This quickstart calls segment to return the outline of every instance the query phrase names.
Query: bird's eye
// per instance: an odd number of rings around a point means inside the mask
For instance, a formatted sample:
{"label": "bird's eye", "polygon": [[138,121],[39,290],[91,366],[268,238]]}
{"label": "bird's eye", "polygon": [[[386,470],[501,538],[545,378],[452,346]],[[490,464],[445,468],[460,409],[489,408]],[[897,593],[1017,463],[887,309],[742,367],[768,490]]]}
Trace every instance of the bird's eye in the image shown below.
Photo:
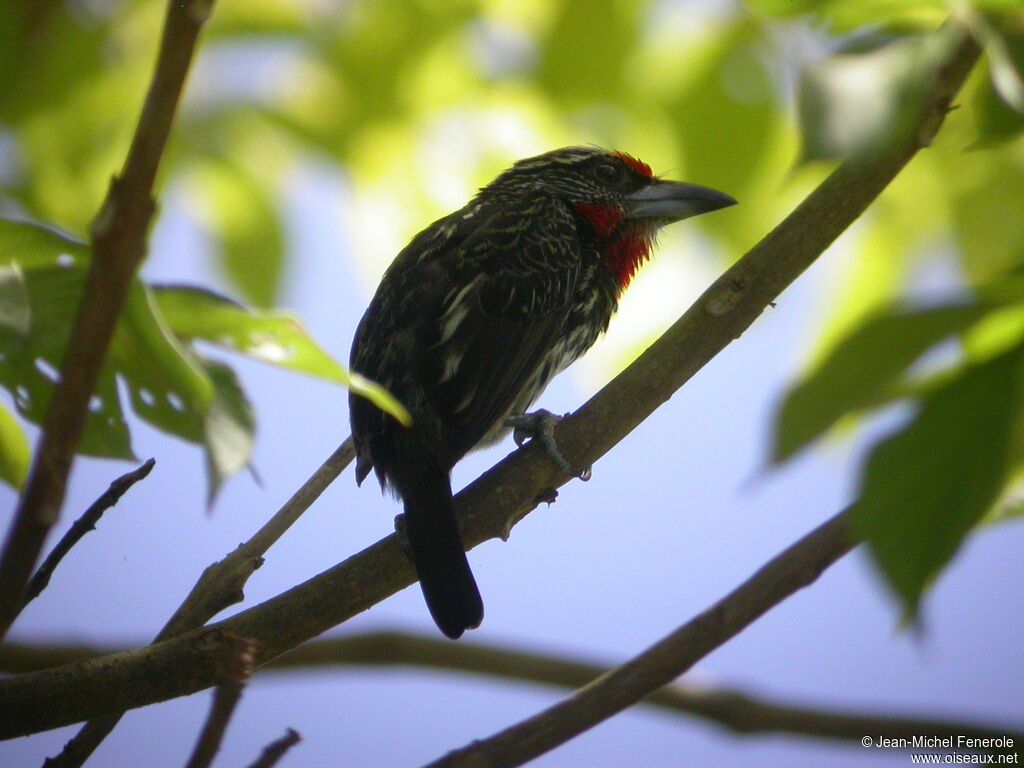
{"label": "bird's eye", "polygon": [[608,184],[612,184],[618,181],[621,176],[621,167],[610,163],[603,163],[598,165],[594,169],[594,174],[599,181]]}

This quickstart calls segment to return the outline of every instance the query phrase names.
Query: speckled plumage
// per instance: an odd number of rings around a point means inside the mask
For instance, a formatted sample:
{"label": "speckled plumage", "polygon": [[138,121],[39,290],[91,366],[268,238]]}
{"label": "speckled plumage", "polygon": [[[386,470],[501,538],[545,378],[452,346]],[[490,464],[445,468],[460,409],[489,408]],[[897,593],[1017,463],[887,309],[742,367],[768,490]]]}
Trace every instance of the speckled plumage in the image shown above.
{"label": "speckled plumage", "polygon": [[[385,386],[412,413],[414,426],[406,428],[361,397],[349,397],[359,483],[374,468],[382,486],[390,486],[405,502],[406,530],[421,585],[435,621],[446,635],[456,637],[482,620],[482,603],[462,548],[451,506],[450,469],[468,452],[503,435],[506,417],[526,411],[553,377],[586,351],[607,327],[619,295],[646,256],[657,227],[683,215],[655,218],[630,216],[647,188],[676,184],[655,179],[646,165],[628,156],[591,147],[570,147],[520,161],[484,188],[464,208],[441,219],[416,235],[390,266],[356,332],[351,358],[351,369]],[[729,204],[727,196],[716,193],[715,207]]]}

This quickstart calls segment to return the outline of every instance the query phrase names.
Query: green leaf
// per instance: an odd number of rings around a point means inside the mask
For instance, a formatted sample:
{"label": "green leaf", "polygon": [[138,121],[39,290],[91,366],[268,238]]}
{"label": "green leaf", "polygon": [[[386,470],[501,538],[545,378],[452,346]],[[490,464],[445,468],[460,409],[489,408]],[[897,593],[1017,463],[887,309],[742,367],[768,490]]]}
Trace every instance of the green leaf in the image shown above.
{"label": "green leaf", "polygon": [[1024,266],[1024,208],[1021,204],[1020,193],[1024,186],[1024,160],[1017,159],[1013,152],[971,153],[986,160],[976,164],[971,178],[949,186],[949,211],[962,268],[970,284],[977,285],[992,284],[1004,279],[1007,274],[1021,271]]}
{"label": "green leaf", "polygon": [[349,374],[317,345],[295,316],[283,312],[251,311],[222,296],[206,290],[180,286],[157,286],[154,292],[162,314],[179,337],[186,340],[201,339],[267,363],[317,377],[345,384],[355,393],[368,398],[377,406],[407,426],[411,425],[411,417],[406,409],[382,387],[361,377]]}
{"label": "green leaf", "polygon": [[978,25],[981,31],[981,39],[988,53],[991,81],[1004,102],[1019,112],[1024,111],[1024,27],[1021,23],[1019,6],[1012,15],[1007,15],[1005,19],[994,13],[987,16],[984,22]]}
{"label": "green leaf", "polygon": [[192,175],[195,205],[218,248],[218,257],[221,269],[248,302],[261,307],[273,305],[279,293],[284,269],[284,236],[279,207],[271,189],[241,165],[223,157],[203,163]]}
{"label": "green leaf", "polygon": [[989,78],[977,89],[973,103],[977,113],[978,137],[972,147],[981,148],[1017,137],[1024,128],[1024,32],[1014,31],[1007,25],[1001,24],[997,16],[976,19],[980,40],[984,43],[988,56]]}
{"label": "green leaf", "polygon": [[412,426],[412,417],[403,405],[382,386],[355,373],[349,372],[349,390],[372,401],[377,407],[393,416],[404,426],[408,427]]}
{"label": "green leaf", "polygon": [[[561,0],[557,5],[554,19],[544,39],[540,41],[541,53],[536,75],[539,85],[551,94],[554,99],[572,107],[588,101],[614,101],[629,84],[624,76],[625,66],[638,40],[637,31],[645,16],[647,2],[622,3],[617,0],[594,0],[584,3],[573,0]],[[594,23],[594,19],[601,19],[601,23]]]}
{"label": "green leaf", "polygon": [[[211,503],[225,478],[247,465],[255,427],[253,412],[231,368],[206,359],[191,348],[192,341],[203,340],[271,364],[340,383],[349,383],[345,371],[315,344],[296,317],[282,312],[251,311],[209,291],[186,287],[150,288],[136,278],[130,287],[93,399],[79,451],[96,456],[134,458],[116,384],[122,380],[134,412],[157,428],[205,446]],[[88,247],[73,238],[33,224],[0,220],[0,252],[9,260],[6,267],[0,265],[0,383],[12,392],[18,411],[30,421],[41,424],[59,370],[91,257]],[[380,387],[360,379],[351,386],[407,425],[412,422],[406,410]],[[10,471],[0,465],[0,478],[14,482],[19,478],[15,444]],[[0,422],[0,452],[5,451],[3,426]]]}
{"label": "green leaf", "polygon": [[776,413],[771,462],[781,463],[828,430],[845,414],[875,405],[908,367],[930,348],[954,334],[964,331],[992,311],[992,306],[981,304],[954,304],[921,310],[896,310],[874,317],[858,327],[834,348],[811,373],[787,392]]}
{"label": "green leaf", "polygon": [[233,370],[229,367],[216,361],[204,360],[203,365],[214,385],[215,395],[206,414],[204,425],[204,441],[208,479],[208,506],[212,506],[224,479],[244,468],[249,461],[256,424],[253,410]]}
{"label": "green leaf", "polygon": [[942,0],[748,0],[748,4],[766,13],[786,17],[812,13],[820,22],[828,25],[833,32],[845,32],[857,29],[866,25],[872,26],[932,28],[949,14],[948,4]]}
{"label": "green leaf", "polygon": [[985,148],[997,143],[1012,140],[1024,131],[1024,111],[1019,111],[1004,101],[990,81],[986,81],[976,92],[973,105],[977,114],[978,136],[971,148]]}
{"label": "green leaf", "polygon": [[153,286],[154,295],[161,313],[174,333],[181,339],[189,341],[200,339],[266,363],[343,384],[349,380],[343,368],[317,345],[296,316],[278,311],[249,310],[220,295],[199,288],[180,286]]}
{"label": "green leaf", "polygon": [[714,218],[695,224],[715,232],[715,237],[727,237],[734,249],[746,248],[774,223],[773,205],[780,196],[780,178],[785,176],[792,164],[792,138],[787,133],[788,119],[780,108],[764,52],[769,40],[764,27],[743,16],[720,27],[716,34],[702,37],[696,50],[688,50],[677,66],[685,72],[674,94],[670,89],[665,95],[666,114],[670,121],[674,139],[683,152],[686,178],[710,184],[735,196],[742,204],[730,211],[731,225],[720,231]]}
{"label": "green leaf", "polygon": [[[10,268],[16,264],[22,275],[30,313],[27,332],[0,324],[0,383],[12,393],[17,410],[23,417],[36,424],[42,422],[63,358],[68,336],[81,293],[90,252],[81,242],[46,228],[22,222],[0,220],[0,260]],[[89,415],[79,448],[81,452],[89,455],[133,459],[128,430],[118,397],[112,364],[108,364],[101,375],[89,408]]]}
{"label": "green leaf", "polygon": [[6,407],[0,406],[0,479],[18,491],[22,486],[27,475],[30,459],[30,449],[26,436],[17,420]]}
{"label": "green leaf", "polygon": [[16,262],[12,262],[8,264],[0,264],[0,327],[23,337],[29,333],[31,315],[28,301],[28,297],[21,271]]}
{"label": "green leaf", "polygon": [[[212,498],[225,477],[246,465],[254,426],[251,410],[229,368],[203,359],[174,334],[151,290],[136,278],[130,287],[92,403],[80,451],[95,455],[131,459],[130,441],[117,390],[117,377],[123,381],[133,410],[144,420],[164,431],[205,446]],[[0,247],[22,267],[32,313],[27,337],[0,329],[0,379],[14,394],[19,411],[32,422],[41,423],[73,321],[91,255],[86,245],[44,228],[25,223],[0,221]],[[214,328],[218,336],[228,335],[227,328]],[[196,307],[193,321],[203,319]]]}
{"label": "green leaf", "polygon": [[1023,348],[1019,347],[966,370],[947,384],[926,395],[918,413],[907,426],[875,446],[867,460],[860,483],[860,498],[855,507],[854,524],[867,541],[872,557],[912,618],[916,613],[923,592],[949,562],[970,530],[982,520],[999,496],[1008,476],[1008,459],[1020,416]]}
{"label": "green leaf", "polygon": [[107,368],[113,366],[127,386],[133,410],[145,420],[165,431],[198,443],[204,440],[203,424],[214,393],[214,386],[207,375],[200,359],[176,337],[162,316],[149,288],[137,280],[130,291],[112,343]]}
{"label": "green leaf", "polygon": [[931,35],[910,37],[864,53],[835,55],[808,68],[802,74],[799,85],[799,113],[804,144],[803,159],[859,157],[875,154],[906,141],[917,127],[934,79],[935,67],[947,57],[958,37],[952,30],[943,29]]}

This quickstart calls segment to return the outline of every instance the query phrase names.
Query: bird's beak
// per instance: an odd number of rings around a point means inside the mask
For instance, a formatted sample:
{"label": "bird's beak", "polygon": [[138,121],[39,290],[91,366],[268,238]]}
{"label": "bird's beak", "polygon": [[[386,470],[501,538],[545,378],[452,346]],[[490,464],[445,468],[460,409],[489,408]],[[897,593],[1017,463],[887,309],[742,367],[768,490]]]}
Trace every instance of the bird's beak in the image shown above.
{"label": "bird's beak", "polygon": [[710,188],[683,182],[655,180],[624,198],[627,218],[636,219],[645,218],[661,220],[666,223],[706,213],[736,204],[736,200],[729,195]]}

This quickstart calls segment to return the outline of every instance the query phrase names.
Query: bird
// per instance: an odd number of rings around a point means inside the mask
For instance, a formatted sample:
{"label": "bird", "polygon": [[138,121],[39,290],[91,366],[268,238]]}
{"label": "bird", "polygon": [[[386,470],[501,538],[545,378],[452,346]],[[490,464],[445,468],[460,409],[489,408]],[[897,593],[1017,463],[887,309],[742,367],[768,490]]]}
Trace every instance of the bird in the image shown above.
{"label": "bird", "polygon": [[389,490],[403,502],[402,530],[428,608],[441,633],[454,639],[483,622],[483,601],[466,557],[453,508],[450,471],[468,452],[501,439],[540,395],[550,380],[584,353],[605,330],[636,270],[647,260],[659,229],[666,224],[736,204],[735,198],[711,188],[658,178],[647,164],[627,153],[590,146],[568,146],[518,161],[477,192],[464,207],[432,223],[412,238],[386,271],[354,335],[349,369],[385,387],[408,410],[413,422],[407,427],[359,394],[349,394],[351,428],[356,454],[356,480],[359,485],[373,469],[383,490]]}

